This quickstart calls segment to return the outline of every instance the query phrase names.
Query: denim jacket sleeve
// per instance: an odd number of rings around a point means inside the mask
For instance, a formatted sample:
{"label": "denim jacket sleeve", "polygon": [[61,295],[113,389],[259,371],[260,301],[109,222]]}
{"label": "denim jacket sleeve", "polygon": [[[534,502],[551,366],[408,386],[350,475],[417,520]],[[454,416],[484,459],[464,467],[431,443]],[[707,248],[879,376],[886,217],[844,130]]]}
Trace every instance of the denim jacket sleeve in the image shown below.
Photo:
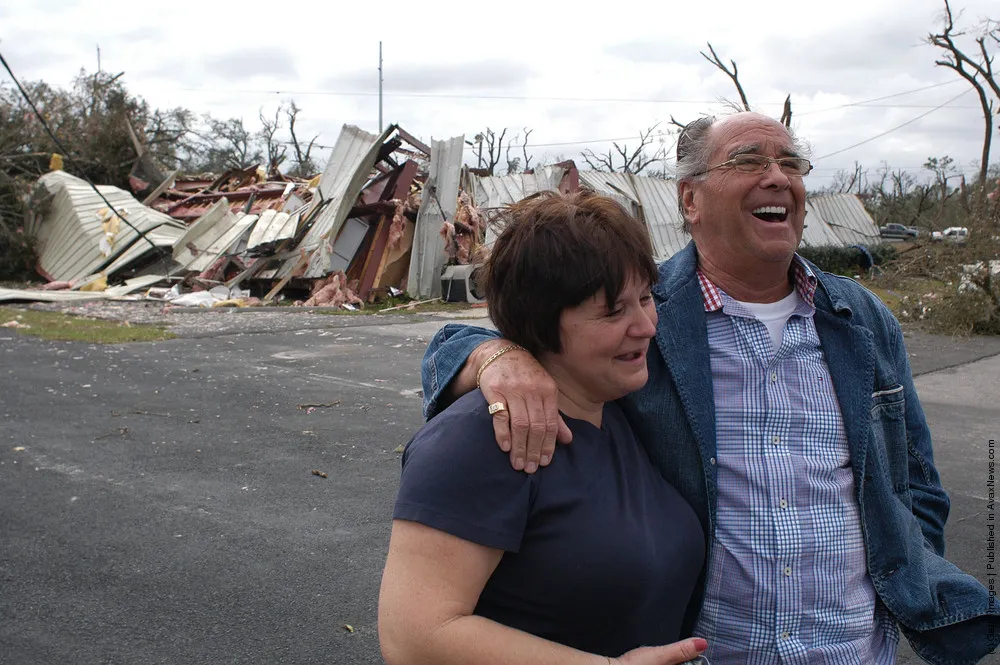
{"label": "denim jacket sleeve", "polygon": [[912,498],[912,512],[919,522],[925,538],[939,556],[945,556],[944,528],[950,509],[950,501],[942,486],[939,474],[934,464],[931,435],[914,383],[906,349],[898,322],[892,319],[889,323],[893,341],[893,349],[898,378],[904,390],[906,439],[909,474],[909,487]]}
{"label": "denim jacket sleeve", "polygon": [[456,324],[447,324],[435,334],[428,346],[421,364],[421,374],[423,393],[423,410],[425,418],[429,420],[448,405],[439,402],[443,391],[461,370],[466,360],[475,348],[484,342],[501,337],[497,331],[479,327]]}

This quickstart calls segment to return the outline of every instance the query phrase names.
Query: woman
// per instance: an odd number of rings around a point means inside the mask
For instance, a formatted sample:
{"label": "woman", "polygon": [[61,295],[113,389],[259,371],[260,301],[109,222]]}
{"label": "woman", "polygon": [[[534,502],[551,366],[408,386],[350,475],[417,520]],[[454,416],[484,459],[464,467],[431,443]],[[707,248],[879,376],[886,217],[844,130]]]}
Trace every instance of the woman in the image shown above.
{"label": "woman", "polygon": [[478,389],[464,396],[424,426],[407,445],[378,609],[382,653],[388,665],[510,664],[672,665],[695,658],[707,645],[700,638],[677,642],[686,606],[704,561],[704,535],[694,512],[653,467],[614,401],[644,385],[647,379],[646,353],[658,319],[649,290],[657,275],[647,232],[612,199],[588,193],[565,196],[548,191],[507,208],[506,223],[483,270],[489,315],[503,336],[536,356],[558,384],[560,410],[573,433],[573,445],[561,449],[552,464],[531,475],[514,470],[495,442],[491,414],[505,405],[488,405]]}

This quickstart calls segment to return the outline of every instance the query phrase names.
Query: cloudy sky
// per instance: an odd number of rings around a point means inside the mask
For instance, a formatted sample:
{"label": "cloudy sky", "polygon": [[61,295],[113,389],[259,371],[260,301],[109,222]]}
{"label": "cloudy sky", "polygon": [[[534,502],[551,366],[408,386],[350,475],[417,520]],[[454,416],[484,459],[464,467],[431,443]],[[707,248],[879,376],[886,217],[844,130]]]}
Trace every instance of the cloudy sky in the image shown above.
{"label": "cloudy sky", "polygon": [[[983,128],[977,97],[953,72],[933,65],[938,53],[922,40],[940,25],[943,0],[843,0],[831,2],[721,0],[683,3],[621,0],[605,4],[554,2],[348,2],[304,3],[207,1],[176,5],[115,0],[1,0],[0,5],[0,50],[20,78],[66,85],[81,68],[96,70],[98,45],[103,69],[123,74],[130,89],[157,107],[182,106],[219,117],[243,116],[255,128],[260,108],[271,114],[279,103],[293,98],[303,110],[299,123],[324,145],[333,145],[343,123],[378,130],[378,48],[383,43],[384,118],[429,141],[464,134],[468,140],[485,127],[514,134],[530,127],[529,151],[537,157],[579,159],[581,149],[606,150],[612,138],[634,146],[639,131],[658,122],[666,129],[671,115],[682,122],[721,108],[722,98],[736,98],[730,79],[698,55],[709,40],[724,59],[735,59],[749,100],[758,110],[778,116],[786,94],[791,93],[796,130],[812,147],[816,170],[807,178],[810,190],[827,186],[839,168],[852,168],[855,160],[873,171],[881,162],[917,172],[929,156],[949,155],[970,175],[980,154]],[[1000,19],[995,0],[953,0],[953,10],[964,10],[958,25],[974,28],[984,16]],[[466,161],[476,162],[471,147]]]}

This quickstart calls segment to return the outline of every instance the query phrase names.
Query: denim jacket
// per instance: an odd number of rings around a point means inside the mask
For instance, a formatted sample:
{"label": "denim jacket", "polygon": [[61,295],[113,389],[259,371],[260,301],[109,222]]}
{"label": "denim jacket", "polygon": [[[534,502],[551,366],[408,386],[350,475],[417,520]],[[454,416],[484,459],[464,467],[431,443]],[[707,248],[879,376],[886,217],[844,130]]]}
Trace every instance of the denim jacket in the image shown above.
{"label": "denim jacket", "polygon": [[[930,433],[915,389],[900,327],[888,309],[872,294],[852,280],[823,272],[810,264],[818,278],[815,323],[842,412],[851,453],[856,499],[859,503],[867,554],[867,568],[877,592],[918,655],[937,665],[973,665],[1000,645],[1000,603],[975,579],[944,559],[944,526],[951,506],[934,465]],[[703,300],[696,274],[697,253],[693,242],[662,265],[653,292],[659,316],[656,336],[648,354],[649,380],[643,388],[619,401],[637,434],[661,472],[693,506],[710,540],[716,521],[715,417],[712,379]],[[476,345],[498,334],[493,330],[449,324],[432,339],[422,363],[425,415],[430,418],[439,410],[438,399]],[[704,594],[700,584],[688,612],[688,629],[693,628]]]}

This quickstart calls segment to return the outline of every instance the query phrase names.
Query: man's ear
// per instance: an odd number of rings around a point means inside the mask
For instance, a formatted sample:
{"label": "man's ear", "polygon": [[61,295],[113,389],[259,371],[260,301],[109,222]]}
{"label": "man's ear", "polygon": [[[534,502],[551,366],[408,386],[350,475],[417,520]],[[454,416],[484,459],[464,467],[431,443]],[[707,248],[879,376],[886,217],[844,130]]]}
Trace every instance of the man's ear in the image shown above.
{"label": "man's ear", "polygon": [[691,183],[687,181],[683,181],[678,184],[678,194],[684,214],[685,219],[691,224],[697,224],[699,220],[697,208],[694,198],[694,189]]}

